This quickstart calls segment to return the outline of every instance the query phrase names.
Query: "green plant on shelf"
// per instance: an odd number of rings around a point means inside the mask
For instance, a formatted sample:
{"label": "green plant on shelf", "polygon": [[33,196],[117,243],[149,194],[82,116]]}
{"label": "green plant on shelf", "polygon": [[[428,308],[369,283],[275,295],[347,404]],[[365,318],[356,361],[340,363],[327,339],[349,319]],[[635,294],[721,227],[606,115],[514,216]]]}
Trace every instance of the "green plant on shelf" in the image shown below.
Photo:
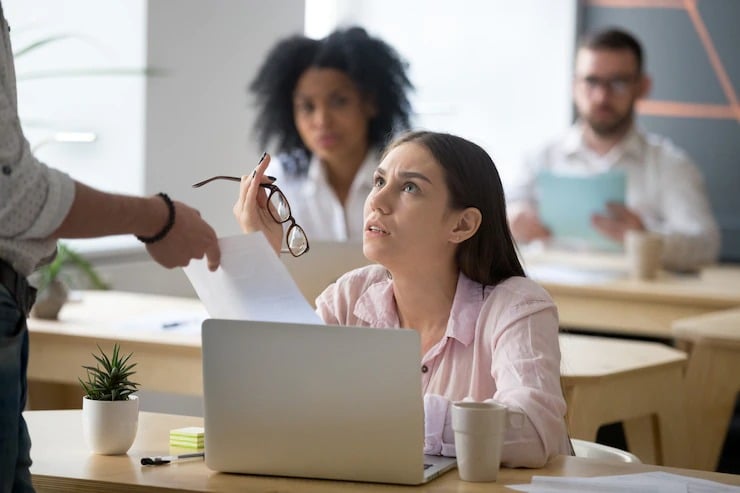
{"label": "green plant on shelf", "polygon": [[66,268],[72,267],[82,273],[90,287],[94,289],[109,289],[110,287],[99,275],[91,264],[84,258],[62,242],[59,242],[57,246],[57,254],[52,262],[38,269],[36,275],[38,279],[37,284],[37,288],[41,293],[58,280],[62,282],[65,286],[70,286],[74,284],[69,276]]}

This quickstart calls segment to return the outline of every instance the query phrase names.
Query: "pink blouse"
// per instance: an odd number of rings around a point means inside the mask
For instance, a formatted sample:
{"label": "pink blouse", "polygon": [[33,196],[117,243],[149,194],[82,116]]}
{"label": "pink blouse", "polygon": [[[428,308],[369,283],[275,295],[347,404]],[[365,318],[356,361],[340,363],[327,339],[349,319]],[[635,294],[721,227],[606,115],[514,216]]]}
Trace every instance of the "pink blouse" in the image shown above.
{"label": "pink blouse", "polygon": [[[571,454],[564,418],[566,407],[560,383],[560,358],[557,309],[545,290],[528,278],[512,277],[494,286],[485,287],[460,273],[445,336],[422,357],[421,377],[427,413],[427,441],[431,429],[438,428],[443,452],[451,447],[450,430],[440,431],[446,422],[449,427],[449,405],[440,407],[438,401],[429,406],[429,398],[439,394],[450,402],[466,399],[481,401],[492,398],[498,402],[525,412],[524,422],[508,428],[502,452],[502,463],[514,467],[541,467],[553,454]],[[317,312],[327,324],[396,328],[400,327],[390,278],[382,266],[372,265],[348,272],[326,289],[316,300]]]}

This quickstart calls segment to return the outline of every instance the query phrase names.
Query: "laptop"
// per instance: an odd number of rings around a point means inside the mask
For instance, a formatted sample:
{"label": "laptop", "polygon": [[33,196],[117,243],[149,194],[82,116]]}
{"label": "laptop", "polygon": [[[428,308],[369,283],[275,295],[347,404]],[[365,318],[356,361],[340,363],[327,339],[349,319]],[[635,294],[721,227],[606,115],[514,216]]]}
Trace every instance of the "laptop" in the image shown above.
{"label": "laptop", "polygon": [[419,485],[456,466],[454,458],[424,455],[424,417],[420,370],[420,343],[418,333],[411,330],[387,329],[210,319],[205,319],[202,328],[202,342],[206,465],[211,469],[222,472]]}

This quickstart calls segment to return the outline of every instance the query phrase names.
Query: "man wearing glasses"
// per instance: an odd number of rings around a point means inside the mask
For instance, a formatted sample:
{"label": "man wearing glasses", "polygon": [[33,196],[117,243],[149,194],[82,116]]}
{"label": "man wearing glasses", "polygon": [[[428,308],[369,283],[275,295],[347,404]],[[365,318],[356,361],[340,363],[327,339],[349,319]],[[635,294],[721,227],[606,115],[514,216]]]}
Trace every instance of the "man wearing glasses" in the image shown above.
{"label": "man wearing glasses", "polygon": [[641,45],[633,36],[621,30],[609,29],[591,35],[579,45],[576,57],[573,93],[578,119],[562,138],[539,151],[520,168],[517,183],[508,190],[509,220],[513,235],[520,244],[548,238],[551,233],[541,221],[537,211],[535,186],[537,175],[545,170],[555,174],[595,175],[613,170],[623,170],[626,175],[626,203],[607,203],[603,214],[592,214],[590,226],[606,238],[622,245],[628,230],[646,230],[659,233],[663,241],[663,267],[679,270],[692,270],[717,259],[720,241],[718,228],[711,211],[700,172],[684,152],[665,139],[644,132],[635,126],[634,109],[636,101],[647,94],[650,88],[650,80],[643,71],[643,57]]}

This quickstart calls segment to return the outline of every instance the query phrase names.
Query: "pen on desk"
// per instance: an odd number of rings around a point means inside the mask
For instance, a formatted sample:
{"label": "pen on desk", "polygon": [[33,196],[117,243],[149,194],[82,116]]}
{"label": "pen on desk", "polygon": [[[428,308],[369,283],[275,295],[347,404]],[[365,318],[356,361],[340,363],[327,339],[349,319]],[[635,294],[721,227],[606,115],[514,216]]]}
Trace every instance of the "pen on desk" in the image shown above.
{"label": "pen on desk", "polygon": [[161,325],[162,330],[163,329],[170,329],[179,327],[184,325],[189,322],[185,321],[174,321],[172,322],[166,322]]}
{"label": "pen on desk", "polygon": [[167,464],[174,461],[183,459],[200,457],[204,457],[204,452],[200,452],[196,453],[192,453],[177,455],[159,456],[145,457],[141,458],[141,465],[162,465]]}

